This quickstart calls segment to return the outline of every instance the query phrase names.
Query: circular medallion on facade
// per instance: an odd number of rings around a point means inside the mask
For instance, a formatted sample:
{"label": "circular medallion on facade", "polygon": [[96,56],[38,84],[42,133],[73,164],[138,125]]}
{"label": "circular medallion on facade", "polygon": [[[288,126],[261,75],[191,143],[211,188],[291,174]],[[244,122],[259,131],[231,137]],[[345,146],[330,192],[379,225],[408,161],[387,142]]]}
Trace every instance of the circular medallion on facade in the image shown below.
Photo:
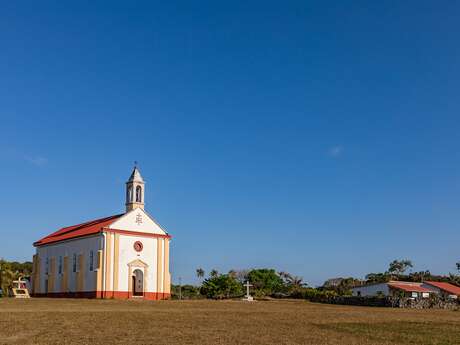
{"label": "circular medallion on facade", "polygon": [[134,248],[137,252],[141,252],[143,250],[143,246],[142,242],[138,241],[137,240],[134,244],[133,248],[134,246]]}

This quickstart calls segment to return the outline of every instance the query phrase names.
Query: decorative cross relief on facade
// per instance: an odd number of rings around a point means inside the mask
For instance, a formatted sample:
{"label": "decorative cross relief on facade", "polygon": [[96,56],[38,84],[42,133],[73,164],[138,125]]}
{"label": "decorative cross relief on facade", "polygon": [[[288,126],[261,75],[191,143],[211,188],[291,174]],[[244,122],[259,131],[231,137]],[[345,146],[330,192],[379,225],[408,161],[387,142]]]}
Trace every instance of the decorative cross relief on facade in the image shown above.
{"label": "decorative cross relief on facade", "polygon": [[142,221],[142,216],[141,214],[137,214],[136,216],[136,220],[135,221],[138,225],[142,224],[143,220]]}

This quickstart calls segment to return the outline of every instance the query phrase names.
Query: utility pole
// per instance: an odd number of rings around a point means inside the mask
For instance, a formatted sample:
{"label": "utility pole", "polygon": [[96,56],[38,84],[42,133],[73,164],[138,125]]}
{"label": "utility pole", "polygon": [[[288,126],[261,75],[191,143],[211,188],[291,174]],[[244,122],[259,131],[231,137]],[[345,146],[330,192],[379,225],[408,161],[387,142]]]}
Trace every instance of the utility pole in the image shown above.
{"label": "utility pole", "polygon": [[179,277],[179,300],[182,300],[182,292],[181,281],[181,277]]}

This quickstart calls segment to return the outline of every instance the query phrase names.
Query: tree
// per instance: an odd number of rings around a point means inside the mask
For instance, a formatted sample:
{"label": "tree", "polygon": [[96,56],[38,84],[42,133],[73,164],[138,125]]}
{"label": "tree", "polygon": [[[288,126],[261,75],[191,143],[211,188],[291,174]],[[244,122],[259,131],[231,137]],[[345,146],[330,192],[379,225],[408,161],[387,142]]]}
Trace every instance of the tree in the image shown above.
{"label": "tree", "polygon": [[210,275],[211,278],[217,277],[219,274],[219,273],[216,269],[212,269],[214,270],[211,270]]}
{"label": "tree", "polygon": [[292,289],[299,289],[308,285],[308,284],[303,282],[303,278],[299,276],[291,276],[290,280],[288,282],[288,286]]}
{"label": "tree", "polygon": [[387,282],[390,280],[390,276],[386,273],[370,273],[365,276],[366,280],[366,284],[380,283]]}
{"label": "tree", "polygon": [[249,270],[232,270],[228,273],[234,276],[236,280],[243,284],[248,280],[248,276]]}
{"label": "tree", "polygon": [[204,297],[200,294],[200,288],[196,286],[186,284],[181,286],[177,285],[171,285],[171,295],[172,299],[199,299]]}
{"label": "tree", "polygon": [[12,281],[16,280],[20,277],[28,277],[32,272],[32,262],[26,262],[22,263],[18,262],[9,262],[3,259],[0,259],[0,287],[2,290],[4,295],[6,295],[12,283]]}
{"label": "tree", "polygon": [[253,269],[248,273],[247,278],[253,285],[254,293],[257,296],[269,296],[280,292],[284,292],[285,286],[283,279],[278,275],[274,269]]}
{"label": "tree", "polygon": [[404,274],[407,269],[413,267],[413,265],[411,261],[406,259],[407,260],[396,260],[392,261],[389,265],[388,273],[392,275],[400,275]]}
{"label": "tree", "polygon": [[309,285],[303,282],[303,278],[299,276],[295,276],[289,273],[285,272],[279,272],[278,274],[283,280],[285,285],[290,292],[301,289],[303,287],[307,287],[305,286]]}
{"label": "tree", "polygon": [[346,278],[340,277],[341,278],[336,278],[330,279],[325,282],[321,288],[322,290],[327,291],[333,291],[337,293],[338,295],[342,296],[347,295],[351,295],[352,292],[351,289],[362,284],[362,283],[363,282],[358,279],[351,277]]}
{"label": "tree", "polygon": [[460,274],[460,262],[457,262],[456,265],[457,269],[459,272]]}
{"label": "tree", "polygon": [[428,280],[437,280],[437,278],[433,276],[429,270],[425,270],[427,271],[414,272],[410,273],[408,277],[404,279],[406,279],[408,281],[418,282],[422,282]]}
{"label": "tree", "polygon": [[205,275],[205,271],[201,268],[197,268],[196,270],[196,274],[199,279],[201,280]]}
{"label": "tree", "polygon": [[208,298],[219,299],[227,298],[236,297],[242,296],[243,292],[242,286],[235,278],[228,274],[220,275],[218,274],[209,278],[204,281],[200,290],[201,294]]}

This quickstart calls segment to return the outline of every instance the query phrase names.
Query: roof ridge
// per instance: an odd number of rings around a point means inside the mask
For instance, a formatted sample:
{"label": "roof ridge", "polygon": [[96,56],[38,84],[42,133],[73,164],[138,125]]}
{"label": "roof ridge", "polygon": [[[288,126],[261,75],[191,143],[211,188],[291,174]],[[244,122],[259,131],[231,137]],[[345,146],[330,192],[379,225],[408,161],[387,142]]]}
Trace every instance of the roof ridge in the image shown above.
{"label": "roof ridge", "polygon": [[[46,240],[51,241],[60,241],[60,237],[71,236],[71,234],[81,231],[85,231],[84,229],[93,227],[97,227],[98,224],[106,223],[111,224],[113,219],[114,220],[124,215],[124,213],[120,213],[122,214],[118,214],[97,219],[92,220],[82,223],[61,228],[53,233],[42,238],[34,243],[34,245],[42,242]],[[90,231],[96,231],[94,229]],[[108,224],[103,224],[106,225]]]}
{"label": "roof ridge", "polygon": [[[83,227],[89,226],[92,224],[98,223],[113,218],[119,217],[123,214],[118,214],[120,215],[114,215],[88,221],[81,223],[76,224],[60,228],[60,229],[46,237],[52,237],[70,232],[71,231],[77,230]],[[61,231],[67,229],[69,230],[65,231],[61,232]]]}
{"label": "roof ridge", "polygon": [[[86,227],[108,220],[112,218],[117,218],[114,216],[110,217],[106,217],[82,223],[62,228],[55,233],[52,234],[47,237],[54,237],[66,234],[80,229]],[[66,231],[61,232],[60,231],[65,229],[69,229]]]}

